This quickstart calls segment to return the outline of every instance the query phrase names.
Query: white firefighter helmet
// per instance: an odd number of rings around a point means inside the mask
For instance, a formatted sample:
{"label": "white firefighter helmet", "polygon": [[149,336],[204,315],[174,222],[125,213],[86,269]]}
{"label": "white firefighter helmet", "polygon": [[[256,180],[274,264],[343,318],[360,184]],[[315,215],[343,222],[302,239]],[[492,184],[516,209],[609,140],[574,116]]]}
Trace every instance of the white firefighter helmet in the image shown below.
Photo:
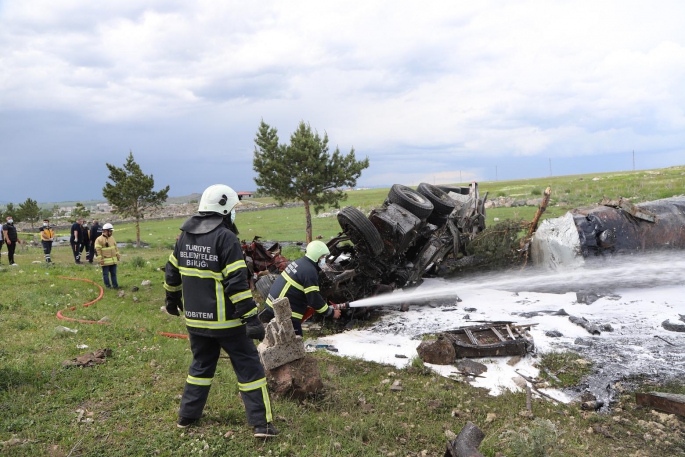
{"label": "white firefighter helmet", "polygon": [[227,216],[239,201],[237,193],[231,187],[221,184],[217,184],[209,187],[204,191],[200,200],[198,211],[203,213],[206,212],[212,212]]}
{"label": "white firefighter helmet", "polygon": [[113,225],[110,223],[105,223],[102,228],[102,230],[113,230]]}
{"label": "white firefighter helmet", "polygon": [[305,256],[311,260],[316,263],[321,256],[327,255],[331,254],[326,244],[318,240],[316,240],[311,242],[307,245],[306,252]]}

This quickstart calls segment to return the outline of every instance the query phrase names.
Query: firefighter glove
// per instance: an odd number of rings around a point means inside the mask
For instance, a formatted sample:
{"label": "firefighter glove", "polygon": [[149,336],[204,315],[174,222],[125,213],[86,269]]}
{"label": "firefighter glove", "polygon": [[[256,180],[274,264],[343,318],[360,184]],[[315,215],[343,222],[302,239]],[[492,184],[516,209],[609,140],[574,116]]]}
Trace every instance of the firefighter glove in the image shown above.
{"label": "firefighter glove", "polygon": [[265,329],[262,323],[256,315],[255,315],[248,318],[243,321],[246,325],[246,334],[248,338],[252,339],[256,339],[260,341],[264,340],[265,334]]}
{"label": "firefighter glove", "polygon": [[173,315],[180,316],[180,313],[183,309],[183,304],[181,298],[181,294],[179,293],[167,292],[165,301],[166,309],[168,313]]}

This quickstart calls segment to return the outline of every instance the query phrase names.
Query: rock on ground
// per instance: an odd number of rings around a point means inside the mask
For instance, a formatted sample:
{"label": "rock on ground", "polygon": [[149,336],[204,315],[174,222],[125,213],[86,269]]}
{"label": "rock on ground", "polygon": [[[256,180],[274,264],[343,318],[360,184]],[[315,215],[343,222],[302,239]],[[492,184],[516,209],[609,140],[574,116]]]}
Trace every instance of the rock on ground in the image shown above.
{"label": "rock on ground", "polygon": [[449,365],[453,363],[456,358],[456,352],[451,342],[441,336],[436,340],[428,340],[421,342],[417,349],[417,352],[419,356],[424,362],[441,365]]}
{"label": "rock on ground", "polygon": [[323,389],[323,382],[319,370],[317,361],[312,357],[308,355],[303,358],[285,364],[270,370],[266,370],[266,375],[269,391],[277,396],[290,395],[295,398],[302,399],[318,392]]}

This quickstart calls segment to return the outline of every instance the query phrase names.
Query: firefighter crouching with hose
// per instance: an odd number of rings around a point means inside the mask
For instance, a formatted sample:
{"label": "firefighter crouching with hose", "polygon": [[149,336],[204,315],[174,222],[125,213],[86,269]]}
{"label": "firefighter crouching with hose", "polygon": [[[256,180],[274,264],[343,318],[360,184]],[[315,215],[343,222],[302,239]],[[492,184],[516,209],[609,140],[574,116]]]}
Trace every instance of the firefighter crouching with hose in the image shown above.
{"label": "firefighter crouching with hose", "polygon": [[190,366],[179,411],[178,427],[186,428],[200,419],[208,397],[221,349],[227,352],[237,377],[240,394],[246,409],[248,423],[254,428],[254,437],[261,438],[277,436],[278,432],[272,422],[272,413],[265,374],[253,339],[264,339],[265,331],[257,316],[257,308],[248,284],[248,272],[237,235],[238,231],[234,223],[235,207],[239,200],[236,191],[225,185],[213,185],[205,190],[199,204],[199,213],[184,222],[173,252],[170,256],[165,268],[166,312],[176,315],[184,313],[193,359]]}
{"label": "firefighter crouching with hose", "polygon": [[291,262],[271,286],[264,308],[259,317],[262,322],[268,322],[274,318],[272,303],[278,298],[288,297],[292,311],[291,319],[296,334],[302,336],[302,328],[301,324],[307,311],[307,307],[311,307],[318,313],[327,317],[332,316],[335,320],[341,316],[341,310],[328,305],[321,295],[319,287],[319,272],[330,252],[326,244],[316,239],[307,245],[305,256],[295,261]]}

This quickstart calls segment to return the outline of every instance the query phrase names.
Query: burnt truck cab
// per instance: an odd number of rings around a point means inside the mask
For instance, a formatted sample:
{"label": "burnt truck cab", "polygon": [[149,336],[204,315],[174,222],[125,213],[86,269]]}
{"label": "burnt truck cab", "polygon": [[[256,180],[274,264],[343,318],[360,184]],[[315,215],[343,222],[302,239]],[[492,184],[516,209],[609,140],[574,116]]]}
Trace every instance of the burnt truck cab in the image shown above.
{"label": "burnt truck cab", "polygon": [[381,207],[372,210],[368,217],[357,208],[349,206],[342,209],[337,216],[341,229],[339,235],[328,242],[330,253],[320,275],[320,288],[322,296],[329,301],[335,303],[349,302],[393,291],[398,288],[411,288],[420,285],[424,278],[435,274],[436,267],[447,257],[463,255],[465,246],[471,239],[485,228],[485,213],[484,206],[487,195],[479,197],[477,182],[467,187],[442,187],[421,183],[416,190],[399,184],[393,185]]}

